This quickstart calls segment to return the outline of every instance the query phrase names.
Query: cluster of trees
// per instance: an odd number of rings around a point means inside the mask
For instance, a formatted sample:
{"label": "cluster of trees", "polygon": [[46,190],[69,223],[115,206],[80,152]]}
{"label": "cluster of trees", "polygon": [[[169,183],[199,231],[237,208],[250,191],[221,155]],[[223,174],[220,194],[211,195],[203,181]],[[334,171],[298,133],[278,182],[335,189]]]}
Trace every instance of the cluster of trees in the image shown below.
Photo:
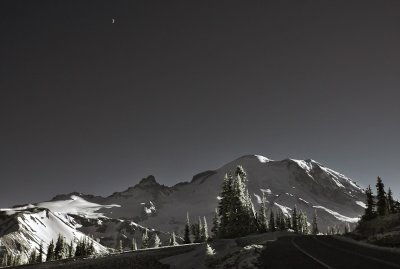
{"label": "cluster of trees", "polygon": [[154,235],[155,236],[149,236],[148,233],[147,229],[146,229],[142,236],[142,249],[151,248],[157,248],[161,246],[162,245],[161,241],[159,237],[155,232]]}
{"label": "cluster of trees", "polygon": [[[63,259],[68,258],[94,255],[95,251],[93,241],[86,237],[84,237],[77,242],[76,246],[75,248],[73,242],[67,243],[64,237],[60,233],[55,244],[53,240],[49,243],[46,254],[44,251],[43,242],[39,245],[39,249],[34,248],[30,253],[27,262],[28,264],[41,263],[45,261],[50,261]],[[0,262],[0,266],[12,266],[21,265],[24,263],[20,255],[13,255],[6,253]]]}
{"label": "cluster of trees", "polygon": [[249,234],[256,232],[258,229],[257,221],[253,203],[252,202],[246,186],[247,180],[247,176],[244,170],[241,166],[238,166],[233,175],[230,173],[225,175],[223,182],[219,204],[214,222],[213,232],[215,237],[224,238],[232,238]]}
{"label": "cluster of trees", "polygon": [[[154,236],[149,236],[148,230],[146,229],[144,233],[142,235],[142,243],[141,247],[142,249],[153,248],[157,248],[161,246],[162,246],[162,244],[161,240],[158,235],[158,234],[154,233]],[[176,236],[174,232],[172,232],[169,241],[169,245],[171,246],[175,246],[179,245],[176,239]],[[138,247],[137,242],[135,238],[132,239],[131,248],[129,248],[133,251],[138,250]],[[117,249],[119,252],[123,252],[124,248],[122,240],[121,241],[120,239],[118,244]]]}
{"label": "cluster of trees", "polygon": [[345,225],[343,226],[337,226],[337,225],[330,227],[329,225],[327,228],[327,235],[337,235],[346,234],[350,232],[351,232],[351,228],[349,223],[345,223]]}
{"label": "cluster of trees", "polygon": [[[189,213],[187,213],[186,224],[185,223],[184,236],[184,244],[196,243],[207,242],[209,238],[208,231],[208,226],[207,221],[205,215],[202,220],[200,216],[197,223],[190,224]],[[192,233],[193,240],[191,239],[191,235]]]}
{"label": "cluster of trees", "polygon": [[47,251],[46,261],[58,260],[67,258],[87,256],[94,255],[95,251],[93,243],[93,240],[89,240],[89,238],[84,237],[80,239],[77,243],[75,249],[72,241],[68,244],[63,236],[59,235],[55,245],[52,239],[49,245]]}
{"label": "cluster of trees", "polygon": [[1,267],[10,266],[15,266],[20,265],[22,264],[21,259],[21,255],[13,255],[10,253],[5,253],[1,260],[0,261],[0,265]]}
{"label": "cluster of trees", "polygon": [[263,194],[259,212],[256,213],[246,185],[247,181],[246,173],[242,166],[238,166],[233,174],[231,173],[225,175],[222,187],[219,204],[214,217],[212,232],[216,238],[233,238],[258,232],[262,233],[267,232],[272,232],[278,230],[285,230],[292,229],[295,233],[310,234],[308,233],[318,234],[317,216],[314,214],[313,222],[311,231],[309,230],[306,213],[298,210],[296,206],[293,208],[291,216],[286,216],[280,211],[275,212],[272,210],[269,211],[269,216],[267,216],[266,198],[264,192]]}
{"label": "cluster of trees", "polygon": [[379,216],[383,216],[396,213],[400,213],[400,203],[393,199],[393,195],[391,189],[389,188],[387,193],[386,193],[382,179],[379,176],[377,179],[376,188],[377,192],[376,199],[374,198],[373,193],[370,186],[366,189],[365,195],[366,193],[366,206],[364,215],[362,217],[362,221],[367,221],[375,218]]}

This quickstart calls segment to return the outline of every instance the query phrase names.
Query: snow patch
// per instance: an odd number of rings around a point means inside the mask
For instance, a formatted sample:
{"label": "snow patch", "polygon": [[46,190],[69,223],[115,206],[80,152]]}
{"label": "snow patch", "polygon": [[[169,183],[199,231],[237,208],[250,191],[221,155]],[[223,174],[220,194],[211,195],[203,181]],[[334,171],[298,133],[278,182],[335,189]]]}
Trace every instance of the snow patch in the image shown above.
{"label": "snow patch", "polygon": [[292,209],[286,206],[281,205],[275,202],[274,201],[274,205],[278,206],[282,212],[285,216],[289,217],[291,216],[290,212],[291,210]]}
{"label": "snow patch", "polygon": [[72,195],[69,200],[61,200],[57,201],[45,202],[37,204],[37,207],[47,208],[53,212],[63,213],[70,214],[79,215],[88,218],[96,219],[100,217],[106,217],[101,213],[97,213],[95,212],[103,208],[121,207],[116,204],[106,205],[102,205],[86,201],[86,200],[78,196]]}
{"label": "snow patch", "polygon": [[322,206],[313,206],[314,208],[326,210],[325,211],[328,213],[332,215],[337,219],[341,221],[353,223],[355,223],[359,221],[359,218],[353,218],[342,215],[339,213],[332,210],[326,208]]}
{"label": "snow patch", "polygon": [[271,161],[271,160],[263,156],[259,155],[255,155],[253,156],[257,157],[258,160],[262,163],[266,163],[270,161]]}
{"label": "snow patch", "polygon": [[298,198],[299,200],[308,204],[309,204],[309,202],[301,198]]}
{"label": "snow patch", "polygon": [[272,192],[270,189],[259,189],[262,190],[260,191],[269,195],[273,193]]}
{"label": "snow patch", "polygon": [[261,204],[262,202],[262,200],[260,196],[254,193],[254,195],[256,198],[258,204]]}
{"label": "snow patch", "polygon": [[365,203],[361,201],[356,201],[355,203],[360,206],[364,208],[366,208],[367,207]]}
{"label": "snow patch", "polygon": [[311,171],[313,167],[311,162],[308,162],[303,160],[289,159],[294,162],[304,170],[305,170],[306,173],[310,178],[314,179],[312,175],[310,174],[310,170]]}

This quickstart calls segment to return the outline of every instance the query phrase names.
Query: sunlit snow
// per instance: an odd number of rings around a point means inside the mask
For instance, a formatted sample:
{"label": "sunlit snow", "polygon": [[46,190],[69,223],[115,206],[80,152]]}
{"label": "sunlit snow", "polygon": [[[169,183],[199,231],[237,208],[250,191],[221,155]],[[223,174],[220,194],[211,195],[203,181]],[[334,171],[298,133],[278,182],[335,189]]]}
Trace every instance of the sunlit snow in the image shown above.
{"label": "sunlit snow", "polygon": [[335,217],[336,219],[347,222],[354,223],[358,222],[359,220],[359,218],[353,218],[342,215],[337,212],[334,211],[326,208],[322,206],[312,206],[315,208],[322,209],[324,210]]}
{"label": "sunlit snow", "polygon": [[258,158],[258,160],[262,163],[266,163],[270,161],[271,161],[271,160],[263,156],[259,155],[253,155]]}
{"label": "sunlit snow", "polygon": [[66,213],[69,214],[82,215],[88,218],[95,218],[104,217],[103,213],[95,213],[102,208],[106,208],[119,207],[121,206],[116,204],[106,205],[102,205],[90,202],[89,202],[78,196],[72,195],[69,200],[65,200],[45,202],[37,204],[37,207],[47,208],[54,212]]}
{"label": "sunlit snow", "polygon": [[367,207],[365,203],[361,201],[356,201],[355,203],[360,206],[364,208],[366,208]]}
{"label": "sunlit snow", "polygon": [[274,205],[278,206],[281,210],[284,215],[288,217],[292,216],[291,215],[289,211],[291,211],[291,208],[290,208],[286,206],[281,205],[275,202]]}

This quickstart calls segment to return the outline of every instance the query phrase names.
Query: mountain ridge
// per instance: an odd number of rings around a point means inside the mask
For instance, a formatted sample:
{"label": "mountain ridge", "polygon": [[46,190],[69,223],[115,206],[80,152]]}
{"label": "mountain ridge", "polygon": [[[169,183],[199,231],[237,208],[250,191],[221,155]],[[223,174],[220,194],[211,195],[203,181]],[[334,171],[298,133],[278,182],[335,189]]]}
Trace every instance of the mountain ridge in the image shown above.
{"label": "mountain ridge", "polygon": [[[35,237],[35,229],[40,229],[33,223],[19,224],[18,214],[22,214],[25,220],[30,219],[35,210],[45,209],[52,214],[68,221],[63,224],[53,218],[41,217],[51,226],[57,224],[55,230],[74,230],[78,236],[71,236],[70,240],[76,240],[82,235],[94,235],[97,241],[109,248],[114,248],[120,239],[128,244],[134,237],[140,245],[142,233],[148,228],[149,232],[159,234],[165,244],[168,240],[168,232],[174,232],[181,237],[187,211],[193,220],[204,216],[208,219],[210,229],[215,209],[218,205],[218,199],[224,175],[234,171],[239,164],[247,172],[248,188],[256,209],[260,206],[262,192],[266,194],[267,198],[268,211],[279,211],[289,216],[294,205],[311,217],[315,210],[318,214],[320,230],[324,232],[330,226],[356,223],[363,212],[364,193],[362,188],[349,178],[311,159],[299,160],[289,158],[277,161],[258,155],[244,155],[214,170],[207,170],[194,175],[190,181],[181,182],[171,186],[162,185],[151,175],[144,178],[138,183],[120,192],[116,192],[105,197],[77,192],[56,195],[50,201],[26,205],[14,208],[0,210],[0,244],[5,243],[15,253],[16,244],[26,245],[24,252],[26,256],[29,243],[20,236],[10,239],[8,230],[2,228],[7,221],[16,221],[11,230],[27,237]],[[40,240],[48,244],[49,238],[45,237]],[[28,225],[35,226],[29,230]],[[107,251],[106,247],[100,251]]]}

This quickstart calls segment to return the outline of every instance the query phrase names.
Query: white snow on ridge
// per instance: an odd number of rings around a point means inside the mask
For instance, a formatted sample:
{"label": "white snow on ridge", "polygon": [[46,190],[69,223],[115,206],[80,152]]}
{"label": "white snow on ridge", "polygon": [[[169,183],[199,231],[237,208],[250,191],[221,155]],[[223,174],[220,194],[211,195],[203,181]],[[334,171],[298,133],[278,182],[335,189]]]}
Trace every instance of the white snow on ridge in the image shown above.
{"label": "white snow on ridge", "polygon": [[53,212],[66,213],[68,214],[83,215],[88,218],[93,218],[106,217],[101,213],[95,213],[102,208],[120,207],[120,205],[113,204],[109,205],[102,205],[86,201],[82,197],[72,195],[70,200],[65,200],[46,202],[41,203],[37,204],[37,207],[47,208]]}
{"label": "white snow on ridge", "polygon": [[359,218],[352,218],[342,215],[339,213],[332,210],[326,208],[322,206],[313,206],[314,208],[326,210],[325,211],[328,213],[332,215],[337,219],[341,221],[349,222],[351,223],[355,223],[359,221]]}
{"label": "white snow on ridge", "polygon": [[262,163],[266,163],[270,161],[271,161],[271,160],[263,156],[259,155],[255,155],[253,156],[257,157],[258,160]]}
{"label": "white snow on ridge", "polygon": [[305,203],[309,204],[309,202],[301,198],[298,198],[299,200]]}
{"label": "white snow on ridge", "polygon": [[[362,191],[362,188],[361,188],[356,184],[349,178],[340,173],[333,170],[329,168],[325,167],[322,165],[320,165],[321,169],[322,169],[327,173],[331,175],[335,179],[336,184],[338,184],[339,187],[344,187],[338,180],[338,178],[342,178],[343,179],[353,187],[361,191]],[[341,186],[339,186],[340,183]]]}
{"label": "white snow on ridge", "polygon": [[322,166],[319,167],[326,172],[328,174],[332,176],[332,180],[336,183],[337,186],[341,188],[345,188],[343,184],[342,185],[338,179],[338,173],[332,170]]}
{"label": "white snow on ridge", "polygon": [[2,208],[1,207],[0,212],[5,212],[6,215],[14,215],[15,213],[24,211],[28,209],[35,208],[35,206],[31,204],[27,204],[29,205],[19,207],[11,208]]}
{"label": "white snow on ridge", "polygon": [[289,217],[291,216],[290,212],[291,210],[292,209],[286,206],[281,205],[275,202],[274,201],[274,205],[275,205],[280,208],[282,212],[285,216]]}
{"label": "white snow on ridge", "polygon": [[366,208],[367,207],[365,203],[361,201],[356,201],[355,203],[360,206],[364,208]]}
{"label": "white snow on ridge", "polygon": [[313,168],[311,163],[304,161],[305,160],[289,159],[292,161],[298,164],[298,166],[299,166],[303,169],[304,169],[307,174],[310,178],[314,179],[312,175],[311,176],[310,172],[312,169]]}

